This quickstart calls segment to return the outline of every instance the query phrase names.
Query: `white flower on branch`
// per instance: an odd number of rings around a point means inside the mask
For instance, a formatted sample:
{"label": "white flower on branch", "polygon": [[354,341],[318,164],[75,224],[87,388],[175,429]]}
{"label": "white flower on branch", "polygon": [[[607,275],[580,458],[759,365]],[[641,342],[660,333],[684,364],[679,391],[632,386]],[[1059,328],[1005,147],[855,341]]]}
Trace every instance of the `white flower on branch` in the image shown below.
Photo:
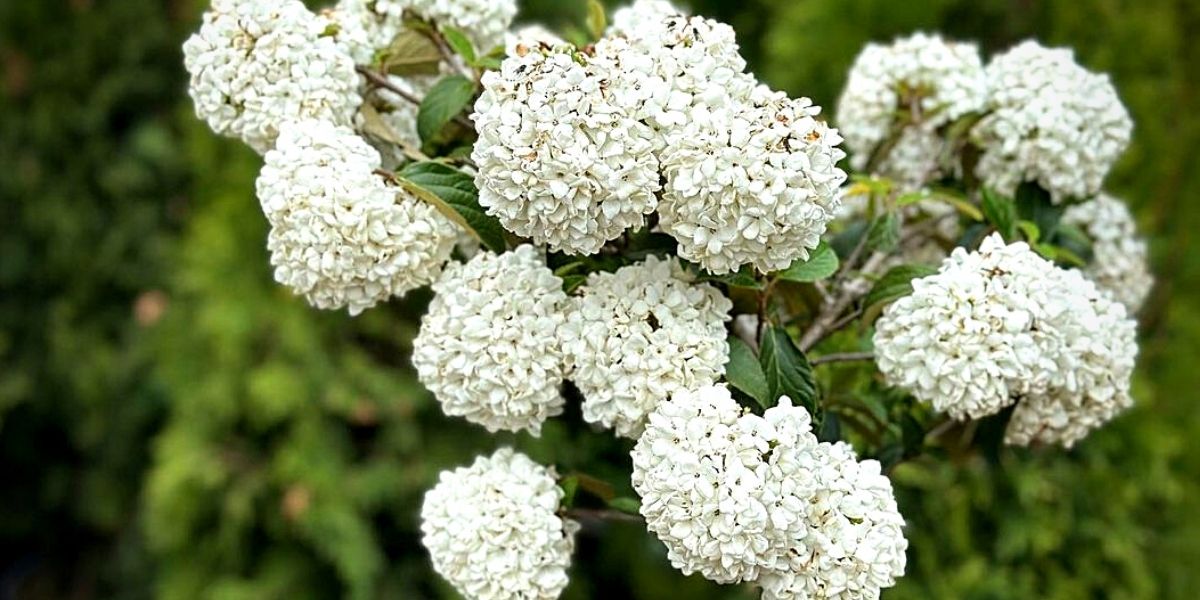
{"label": "white flower on branch", "polygon": [[1085,203],[1068,207],[1061,218],[1063,223],[1080,227],[1092,241],[1093,259],[1084,271],[1090,279],[1124,305],[1131,314],[1140,309],[1153,286],[1153,278],[1149,270],[1147,243],[1139,236],[1135,221],[1127,206],[1122,201],[1104,193]]}
{"label": "white flower on branch", "polygon": [[816,118],[820,109],[804,98],[794,100],[760,86],[738,110],[710,112],[683,126],[682,133],[663,151],[662,162],[666,182],[659,208],[660,227],[679,241],[679,257],[696,262],[715,275],[736,271],[745,264],[766,272],[785,268],[798,259],[807,259],[809,251],[815,248],[839,204],[839,188],[847,176],[836,164],[844,157],[838,132]]}
{"label": "white flower on branch", "polygon": [[413,343],[413,363],[423,384],[435,395],[447,415],[460,416],[493,432],[527,430],[537,436],[545,419],[562,413],[563,399],[559,393],[565,369],[558,335],[567,313],[567,297],[562,290],[562,281],[546,267],[534,246],[525,245],[505,254],[480,253],[465,264],[451,264],[433,286],[436,295],[422,321],[420,332]]}
{"label": "white flower on branch", "polygon": [[1035,254],[1025,243],[1005,244],[998,234],[987,238],[976,253],[957,248],[934,275],[913,281],[913,293],[887,307],[875,326],[876,363],[887,380],[956,419],[981,418],[1018,402],[1008,442],[1024,444],[1034,440],[1059,442],[1069,446],[1098,423],[1108,419],[1129,404],[1128,390],[1136,349],[1134,326],[1121,305],[1111,300],[1078,272],[1061,269]]}
{"label": "white flower on branch", "polygon": [[634,117],[635,108],[625,88],[628,66],[621,56],[589,55],[561,46],[553,50],[534,49],[505,59],[499,71],[490,71],[482,77],[483,90],[472,115],[479,134],[471,156],[480,169],[475,179],[480,191],[480,203],[510,231],[569,254],[591,254],[632,226],[637,226],[656,206],[655,192],[659,189],[658,163],[654,151],[657,140],[652,129]]}
{"label": "white flower on branch", "polygon": [[1087,198],[1097,194],[1108,171],[1130,142],[1132,122],[1107,75],[1091,73],[1076,62],[1072,50],[1046,48],[1033,41],[1027,41],[992,59],[986,70],[990,94],[986,109],[987,115],[973,128],[972,139],[983,151],[975,171],[984,184],[1002,193],[1011,195],[1021,182],[1034,181],[1049,192],[1056,203],[1068,198]]}
{"label": "white flower on branch", "polygon": [[557,485],[553,471],[508,448],[502,448],[489,457],[478,457],[471,466],[442,472],[437,485],[426,493],[421,513],[422,542],[430,554],[435,570],[469,600],[551,600],[559,596],[568,583],[567,573],[578,523],[557,516],[563,492]]}
{"label": "white flower on branch", "polygon": [[375,171],[381,162],[378,153],[348,128],[321,121],[300,121],[283,125],[276,148],[267,153],[256,187],[260,203],[271,226],[268,243],[276,280],[302,295],[315,307],[327,309],[346,308],[355,315],[383,300],[431,283],[451,254],[458,228],[431,206],[385,182]]}
{"label": "white flower on branch", "polygon": [[705,283],[693,283],[675,259],[661,260],[651,255],[642,263],[623,267],[614,273],[594,272],[579,290],[580,297],[574,300],[563,332],[563,348],[574,370],[569,377],[583,394],[583,419],[613,428],[618,435],[635,438],[641,433],[647,415],[662,401],[677,392],[713,384],[723,375],[728,353],[725,326],[732,303],[714,287]]}
{"label": "white flower on branch", "polygon": [[667,547],[672,564],[686,574],[697,572],[721,584],[756,580],[771,598],[812,597],[872,597],[904,572],[906,542],[889,482],[875,460],[858,463],[850,447],[817,442],[808,412],[785,397],[761,417],[744,411],[722,385],[680,392],[658,406],[633,451],[633,487],[642,498],[641,511],[649,528]]}
{"label": "white flower on branch", "polygon": [[360,102],[353,60],[333,38],[325,34],[326,22],[307,10],[299,0],[214,0],[198,31],[183,44],[185,66],[190,76],[189,89],[197,113],[216,133],[240,139],[260,153],[270,150],[283,123],[294,120],[321,119],[348,126]]}

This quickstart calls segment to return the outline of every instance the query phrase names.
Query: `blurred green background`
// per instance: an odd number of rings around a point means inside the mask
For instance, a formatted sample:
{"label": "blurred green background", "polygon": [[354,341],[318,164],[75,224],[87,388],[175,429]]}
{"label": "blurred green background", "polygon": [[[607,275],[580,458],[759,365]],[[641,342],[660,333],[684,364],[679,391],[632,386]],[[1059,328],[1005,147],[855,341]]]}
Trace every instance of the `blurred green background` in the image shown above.
{"label": "blurred green background", "polygon": [[[624,483],[628,448],[563,418],[551,424],[540,441],[523,436],[488,436],[480,429],[444,419],[407,367],[409,343],[426,296],[417,294],[354,319],[311,309],[272,282],[264,247],[266,227],[252,190],[260,159],[239,144],[213,136],[191,113],[179,47],[198,22],[203,3],[191,0],[4,0],[0,2],[0,550],[0,598],[451,598],[454,594],[431,572],[419,541],[416,516],[421,495],[439,471],[506,442],[566,471],[583,469]],[[1192,258],[1200,249],[1200,197],[1198,85],[1200,6],[1195,0],[710,0],[691,3],[696,11],[734,24],[753,69],[768,83],[831,108],[850,63],[863,43],[923,29],[979,41],[989,54],[1026,37],[1075,48],[1083,64],[1110,73],[1136,121],[1135,142],[1108,182],[1111,191],[1129,200],[1150,239],[1159,286],[1143,314],[1137,408],[1070,451],[1006,451],[997,460],[919,461],[897,468],[894,477],[911,544],[908,576],[884,598],[1194,598],[1200,586],[1200,454],[1190,450],[1200,431],[1193,395],[1200,386],[1200,262]],[[567,598],[751,598],[751,593],[680,576],[669,567],[660,544],[633,524],[589,525],[580,536]],[[523,4],[522,17],[563,25],[583,22],[581,3],[539,0]]]}

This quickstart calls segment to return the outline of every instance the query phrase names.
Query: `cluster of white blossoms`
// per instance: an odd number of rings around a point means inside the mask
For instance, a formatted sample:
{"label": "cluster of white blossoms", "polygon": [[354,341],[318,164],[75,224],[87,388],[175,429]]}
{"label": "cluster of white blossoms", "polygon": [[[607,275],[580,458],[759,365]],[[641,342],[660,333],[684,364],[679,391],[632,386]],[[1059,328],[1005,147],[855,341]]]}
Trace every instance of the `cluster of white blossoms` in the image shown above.
{"label": "cluster of white blossoms", "polygon": [[[851,164],[857,171],[865,170],[873,153],[887,151],[873,168],[877,173],[901,181],[906,187],[915,188],[937,178],[943,169],[940,159],[946,143],[939,129],[968,114],[981,110],[987,100],[988,86],[978,48],[973,44],[946,41],[937,35],[918,33],[886,45],[868,44],[855,60],[837,108],[839,130],[851,154]],[[898,129],[901,133],[890,149],[880,149]]]}
{"label": "cluster of white blossoms", "polygon": [[458,234],[456,226],[430,205],[391,185],[373,171],[380,166],[379,153],[348,128],[325,121],[298,121],[283,125],[276,148],[267,153],[256,186],[261,206],[271,226],[268,243],[276,280],[302,295],[315,307],[327,309],[347,308],[352,316],[382,301],[431,283],[449,258]]}
{"label": "cluster of white blossoms", "polygon": [[298,0],[214,0],[199,30],[183,44],[185,67],[190,75],[189,90],[197,113],[216,133],[241,139],[261,154],[271,149],[282,125],[293,120],[318,119],[349,126],[360,101],[354,62],[333,37],[325,34],[327,23],[312,13]]}
{"label": "cluster of white blossoms", "polygon": [[1063,214],[1062,223],[1079,227],[1092,240],[1093,258],[1084,271],[1090,279],[1124,305],[1131,314],[1140,309],[1153,286],[1153,278],[1149,270],[1147,243],[1138,234],[1136,224],[1127,206],[1119,200],[1107,194],[1102,194],[1084,203],[1067,207]]}
{"label": "cluster of white blossoms", "polygon": [[1026,417],[1013,419],[1008,438],[1011,443],[1056,442],[1069,446],[1091,429],[1129,404],[1129,387],[1135,353],[1134,324],[1120,304],[1108,298],[1078,272],[1061,269],[1037,255],[1024,242],[1006,245],[998,235],[991,235],[975,253],[957,248],[934,275],[913,281],[913,293],[887,307],[875,326],[876,364],[890,384],[909,390],[916,398],[957,419],[981,418],[1018,402],[1017,412]]}
{"label": "cluster of white blossoms", "polygon": [[665,543],[671,563],[685,574],[698,573],[719,583],[758,582],[770,598],[874,598],[904,572],[907,543],[890,484],[876,461],[859,461],[848,445],[817,442],[808,412],[785,397],[759,417],[742,409],[723,385],[679,392],[656,408],[633,451],[632,485],[641,498],[641,511],[649,529]]}
{"label": "cluster of white blossoms", "polygon": [[620,8],[614,11],[607,34],[620,36],[634,34],[648,27],[655,26],[668,17],[684,15],[685,11],[666,0],[636,0],[631,4]]}
{"label": "cluster of white blossoms", "polygon": [[553,471],[510,449],[502,448],[489,457],[478,457],[471,466],[441,473],[438,484],[425,495],[421,516],[422,542],[429,552],[435,569],[465,597],[480,600],[502,600],[518,598],[530,600],[551,600],[559,596],[568,583],[567,573],[578,524],[557,514],[564,493],[557,485]]}
{"label": "cluster of white blossoms", "polygon": [[416,17],[439,26],[448,26],[462,31],[482,54],[504,43],[505,36],[517,12],[515,0],[340,0],[328,13],[339,28],[338,37],[345,42],[351,55],[360,64],[370,63],[374,52],[389,46],[395,37],[406,29],[406,16]]}
{"label": "cluster of white blossoms", "polygon": [[486,428],[489,432],[526,430],[537,435],[545,419],[562,413],[563,399],[559,391],[564,377],[564,361],[558,337],[567,313],[567,296],[562,290],[562,280],[549,270],[533,246],[525,245],[504,254],[480,253],[465,264],[452,263],[432,287],[436,294],[422,320],[420,331],[413,343],[412,361],[422,383],[435,395],[447,415],[463,417]]}
{"label": "cluster of white blossoms", "polygon": [[972,130],[972,139],[983,151],[975,171],[984,184],[1010,196],[1021,182],[1033,181],[1049,192],[1056,203],[1069,198],[1084,199],[1097,194],[1108,171],[1130,142],[1132,122],[1107,75],[1090,72],[1076,62],[1072,50],[1046,48],[1033,41],[1027,41],[992,59],[986,70],[990,91],[984,117]]}
{"label": "cluster of white blossoms", "polygon": [[623,267],[614,273],[594,272],[579,290],[562,333],[563,350],[572,368],[570,377],[583,395],[583,419],[613,428],[618,435],[635,438],[641,433],[647,415],[663,400],[677,392],[715,383],[724,373],[728,352],[725,326],[732,303],[717,288],[705,283],[694,283],[675,259],[661,260],[651,255],[642,263]]}
{"label": "cluster of white blossoms", "polygon": [[588,56],[567,46],[548,50],[536,47],[504,59],[499,71],[490,71],[482,77],[483,90],[472,116],[479,135],[471,155],[478,168],[479,202],[510,231],[570,254],[592,254],[630,227],[641,223],[645,214],[654,211],[659,184],[654,131],[635,117],[621,90],[620,61],[602,55]]}

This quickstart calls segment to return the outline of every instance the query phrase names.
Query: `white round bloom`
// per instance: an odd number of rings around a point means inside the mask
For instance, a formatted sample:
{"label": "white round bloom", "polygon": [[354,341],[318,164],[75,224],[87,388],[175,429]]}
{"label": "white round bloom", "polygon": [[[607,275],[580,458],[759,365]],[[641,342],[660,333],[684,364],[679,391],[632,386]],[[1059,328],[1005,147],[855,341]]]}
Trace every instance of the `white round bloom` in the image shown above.
{"label": "white round bloom", "polygon": [[1024,242],[1006,246],[998,234],[986,238],[976,253],[957,247],[935,275],[912,281],[913,293],[888,306],[876,323],[874,339],[876,362],[888,383],[908,390],[914,397],[957,419],[978,418],[998,412],[1031,390],[1036,380],[1045,381],[1046,374],[1035,378],[1035,370],[1044,371],[1050,359],[1046,356],[1046,333],[1037,329],[1050,301],[1055,266],[1040,258]]}
{"label": "white round bloom", "polygon": [[478,457],[472,465],[440,473],[438,484],[425,495],[421,513],[422,542],[430,554],[435,570],[469,600],[550,600],[558,598],[568,583],[567,573],[578,523],[557,515],[564,492],[557,485],[554,471],[509,448],[502,448],[489,457]]}
{"label": "white round bloom", "polygon": [[808,500],[816,493],[813,457],[817,444],[806,409],[792,406],[786,397],[761,417],[742,410],[724,386],[710,386],[693,391],[681,391],[657,406],[631,454],[633,460],[632,485],[641,498],[641,512],[649,529],[666,545],[671,564],[687,575],[698,572],[709,579],[723,584],[755,580],[762,571],[788,568],[788,555],[795,542],[808,535],[808,525],[802,520]]}
{"label": "white round bloom", "polygon": [[268,244],[277,281],[288,286],[318,308],[331,309],[346,307],[352,316],[384,300],[430,283],[450,256],[457,233],[456,226],[428,204],[388,184],[372,171],[379,167],[380,155],[350,129],[322,121],[300,121],[283,125],[276,148],[268,152],[256,184],[258,197],[271,227]]}
{"label": "white round bloom", "polygon": [[482,78],[483,91],[472,115],[479,134],[471,156],[480,169],[475,179],[480,191],[479,202],[510,231],[569,254],[591,254],[632,226],[639,226],[655,206],[659,180],[654,131],[631,114],[637,106],[629,100],[623,87],[625,64],[614,56],[589,56],[566,46],[550,50],[538,49],[505,58],[499,71],[488,71]]}
{"label": "white round bloom", "polygon": [[537,436],[545,419],[562,413],[563,400],[560,390],[565,368],[557,334],[566,317],[567,296],[562,290],[562,281],[547,268],[535,247],[525,245],[501,255],[483,251],[465,264],[452,263],[433,286],[436,295],[422,319],[420,331],[413,343],[413,362],[421,382],[435,395],[447,415],[460,416],[491,431],[525,429]]}
{"label": "white round bloom", "polygon": [[846,600],[878,599],[882,588],[891,587],[905,572],[907,541],[903,534],[904,521],[898,510],[890,480],[882,474],[880,464],[873,460],[859,461],[850,445],[820,443],[814,453],[816,494],[804,507],[804,521],[809,524],[806,537],[797,540],[796,551],[790,555],[790,568],[764,574],[759,580],[766,600],[790,600],[796,598],[816,598]]}
{"label": "white round bloom", "polygon": [[1153,278],[1149,269],[1147,243],[1138,234],[1136,224],[1131,213],[1123,202],[1107,194],[1102,194],[1085,203],[1068,207],[1061,218],[1064,224],[1078,226],[1092,241],[1093,259],[1084,271],[1090,279],[1124,305],[1131,314],[1139,310],[1152,288]]}
{"label": "white round bloom", "polygon": [[1056,203],[1068,198],[1087,198],[1096,194],[1110,168],[1129,144],[1132,122],[1107,75],[1091,73],[1076,62],[1071,49],[1050,49],[1030,40],[992,59],[986,70],[990,92],[985,117],[973,128],[972,139],[983,151],[975,171],[984,184],[1004,194],[1011,195],[1022,182],[1033,181],[1049,192]]}
{"label": "white round bloom", "polygon": [[630,100],[637,109],[639,118],[644,119],[658,130],[666,148],[690,132],[688,125],[696,121],[716,121],[729,112],[741,109],[757,84],[753,76],[744,73],[746,62],[740,55],[733,29],[724,23],[698,16],[692,17],[678,15],[645,22],[624,37],[611,37],[600,40],[596,45],[597,53],[621,57],[628,66]]}
{"label": "white round bloom", "polygon": [[189,90],[197,115],[219,134],[241,139],[261,154],[274,145],[280,126],[287,121],[306,119],[326,120],[348,126],[360,101],[357,91],[358,79],[352,59],[332,37],[325,34],[326,22],[307,10],[299,0],[261,0],[250,2],[235,0],[214,0],[198,32],[192,35],[183,45],[185,67],[190,75]]}
{"label": "white round bloom", "polygon": [[710,284],[693,282],[675,259],[662,260],[650,255],[645,262],[621,268],[614,273],[592,273],[574,301],[563,334],[563,348],[573,369],[570,377],[584,397],[582,408],[584,420],[616,429],[616,434],[634,439],[641,433],[647,414],[674,393],[713,384],[723,375],[728,352],[724,323],[733,304]]}
{"label": "white round bloom", "polygon": [[1008,444],[1055,443],[1068,447],[1131,406],[1130,385],[1137,352],[1136,323],[1127,316],[1124,306],[1101,291],[1079,271],[1056,269],[1058,294],[1051,312],[1038,325],[1052,337],[1056,345],[1048,353],[1056,363],[1045,390],[1030,394],[1019,402],[1008,425],[1005,440]]}
{"label": "white round bloom", "polygon": [[973,44],[944,41],[939,35],[917,33],[886,45],[868,44],[857,57],[851,69],[837,108],[837,125],[851,154],[851,163],[855,170],[865,170],[871,157],[898,126],[904,127],[903,136],[877,166],[878,174],[898,179],[915,188],[935,178],[940,168],[938,158],[945,146],[938,129],[969,113],[982,109],[987,98],[986,77],[977,47]]}
{"label": "white round bloom", "polygon": [[461,30],[471,41],[479,53],[484,54],[501,45],[516,13],[517,8],[514,0],[339,0],[334,10],[340,17],[338,23],[348,31],[343,36],[354,44],[352,53],[358,63],[368,64],[376,51],[388,47],[396,36],[405,30],[404,20],[406,13],[439,26],[449,26]]}
{"label": "white round bloom", "polygon": [[715,275],[737,271],[742,265],[752,265],[764,273],[785,268],[796,260],[807,260],[809,251],[816,247],[839,203],[839,189],[847,174],[835,165],[844,157],[838,132],[816,118],[820,110],[806,98],[791,100],[781,93],[773,93],[762,87],[739,110],[708,113],[713,119],[697,119],[684,126],[682,135],[662,152],[662,166],[666,182],[659,207],[660,227],[679,242],[678,256],[693,261]]}
{"label": "white round bloom", "polygon": [[658,25],[664,18],[687,14],[684,10],[676,6],[667,0],[635,0],[632,4],[617,9],[613,14],[606,36],[626,36],[633,35],[647,27]]}

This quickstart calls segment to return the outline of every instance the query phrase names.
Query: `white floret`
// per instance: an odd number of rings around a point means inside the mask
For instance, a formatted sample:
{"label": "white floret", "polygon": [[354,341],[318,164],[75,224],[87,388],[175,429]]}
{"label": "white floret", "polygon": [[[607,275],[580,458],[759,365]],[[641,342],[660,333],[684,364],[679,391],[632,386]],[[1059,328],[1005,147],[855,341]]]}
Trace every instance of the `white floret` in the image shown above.
{"label": "white floret", "polygon": [[868,44],[858,56],[851,69],[837,108],[837,124],[851,154],[851,163],[855,170],[865,170],[872,155],[900,128],[901,136],[873,169],[876,174],[899,180],[905,187],[916,188],[937,178],[943,168],[939,159],[946,144],[938,129],[967,114],[981,110],[987,98],[986,78],[977,47],[973,44],[946,41],[937,35],[917,33],[886,45]]}
{"label": "white floret", "polygon": [[422,543],[429,552],[435,570],[468,600],[550,600],[558,598],[568,583],[567,573],[578,523],[557,516],[564,491],[557,485],[554,471],[537,464],[523,454],[504,447],[489,457],[479,456],[472,465],[440,473],[438,484],[425,495],[421,513]]}
{"label": "white floret", "polygon": [[1149,269],[1147,243],[1138,233],[1136,223],[1127,206],[1119,200],[1107,194],[1102,194],[1087,202],[1068,207],[1062,217],[1062,223],[1079,227],[1092,241],[1092,261],[1085,269],[1085,273],[1096,285],[1122,303],[1132,315],[1141,308],[1153,285],[1153,278]]}
{"label": "white floret", "polygon": [[631,36],[647,27],[657,26],[664,18],[681,15],[685,15],[686,11],[676,6],[667,0],[635,0],[630,4],[622,7],[613,12],[611,22],[606,33],[607,36]]}
{"label": "white floret", "polygon": [[297,0],[262,0],[251,2],[232,0],[214,0],[210,9],[204,14],[201,28],[183,44],[184,64],[190,76],[189,89],[197,115],[219,134],[241,139],[261,154],[272,148],[281,126],[288,121],[310,119],[326,120],[341,125],[349,125],[360,100],[357,90],[358,79],[353,60],[326,30],[327,22],[310,12]]}
{"label": "white floret", "polygon": [[695,389],[715,383],[723,374],[728,353],[725,326],[732,303],[714,287],[705,283],[693,283],[677,261],[650,256],[642,263],[624,267],[613,273],[592,273],[574,301],[563,334],[563,348],[573,369],[570,377],[585,398],[582,407],[584,420],[613,428],[618,435],[635,438],[641,433],[647,415],[660,403],[678,391]]}
{"label": "white floret", "polygon": [[761,87],[738,110],[710,112],[711,120],[697,119],[684,126],[684,133],[663,151],[662,162],[665,184],[659,208],[660,227],[679,242],[678,256],[697,263],[713,274],[725,274],[750,264],[763,273],[786,268],[795,260],[806,260],[835,213],[840,201],[839,187],[847,176],[836,164],[844,157],[838,132],[816,118],[820,110],[806,98],[792,100]]}
{"label": "white floret", "polygon": [[1033,41],[1026,41],[992,60],[986,70],[990,94],[986,109],[987,114],[972,130],[972,139],[983,151],[975,171],[984,184],[1006,195],[1011,195],[1022,182],[1035,182],[1049,192],[1056,203],[1072,198],[1088,198],[1099,192],[1105,176],[1130,142],[1132,122],[1107,75],[1091,73],[1077,63],[1071,50],[1046,48]]}
{"label": "white floret", "polygon": [[483,91],[472,114],[479,136],[471,155],[478,168],[479,202],[510,231],[569,254],[591,254],[632,226],[639,226],[656,205],[659,177],[655,146],[658,141],[651,128],[634,117],[635,104],[631,104],[623,87],[625,65],[618,57],[590,56],[566,46],[549,50],[539,49],[505,58],[499,71],[489,71],[482,77]]}
{"label": "white floret", "polygon": [[383,301],[432,282],[450,256],[458,228],[433,207],[390,185],[374,172],[381,160],[377,152],[348,128],[321,121],[301,121],[283,125],[276,148],[267,153],[257,184],[258,199],[271,226],[268,243],[276,280],[302,295],[315,307],[327,309],[346,308],[352,315]]}
{"label": "white floret", "polygon": [[413,343],[413,362],[421,382],[434,394],[447,415],[460,416],[493,432],[527,430],[537,436],[544,420],[562,413],[563,400],[560,390],[565,368],[558,336],[566,317],[567,300],[560,278],[551,273],[535,247],[525,245],[505,254],[480,253],[465,264],[454,263],[447,267],[440,280],[433,285],[436,295],[422,321],[420,332]]}

